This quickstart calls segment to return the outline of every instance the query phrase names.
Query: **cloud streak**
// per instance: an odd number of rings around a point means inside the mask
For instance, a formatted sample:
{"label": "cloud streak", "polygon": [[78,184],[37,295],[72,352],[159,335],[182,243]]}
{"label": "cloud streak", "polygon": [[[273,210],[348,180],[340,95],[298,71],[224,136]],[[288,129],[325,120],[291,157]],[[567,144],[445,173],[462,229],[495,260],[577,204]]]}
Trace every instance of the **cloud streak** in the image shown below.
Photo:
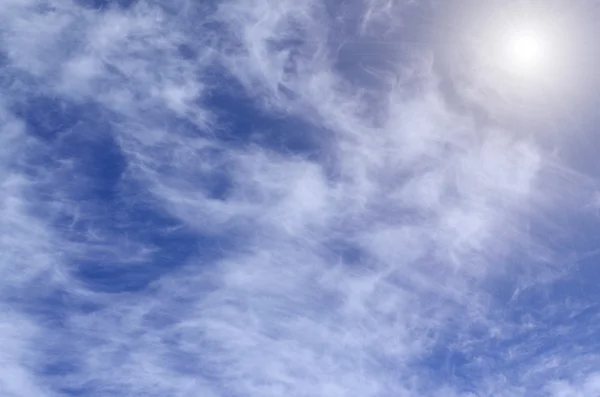
{"label": "cloud streak", "polygon": [[[571,245],[561,219],[550,219],[557,208],[574,217],[590,214],[576,207],[592,196],[593,182],[558,161],[540,139],[519,129],[480,120],[469,110],[460,112],[443,89],[444,72],[432,66],[439,54],[422,38],[402,39],[408,31],[417,36],[430,5],[412,2],[223,1],[206,3],[146,1],[117,5],[56,0],[43,3],[7,1],[0,11],[3,94],[0,173],[2,182],[0,320],[0,390],[10,396],[204,395],[209,396],[417,396],[577,396],[595,393],[597,352],[590,344],[595,333],[580,333],[598,320],[591,303],[570,293],[579,276],[540,234]],[[570,178],[571,196],[555,193],[558,183]],[[577,247],[573,264],[583,257]]]}

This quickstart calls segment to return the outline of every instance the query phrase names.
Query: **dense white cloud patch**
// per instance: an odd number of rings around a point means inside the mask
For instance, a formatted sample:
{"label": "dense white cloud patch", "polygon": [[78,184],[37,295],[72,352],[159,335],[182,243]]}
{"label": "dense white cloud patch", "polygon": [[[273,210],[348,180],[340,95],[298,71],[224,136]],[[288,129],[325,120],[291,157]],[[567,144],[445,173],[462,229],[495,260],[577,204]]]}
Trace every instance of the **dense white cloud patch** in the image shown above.
{"label": "dense white cloud patch", "polygon": [[[586,305],[552,293],[552,282],[569,272],[530,225],[543,222],[554,237],[559,226],[545,216],[553,204],[571,208],[590,187],[589,179],[567,171],[531,133],[483,122],[453,104],[432,64],[434,55],[403,48],[403,29],[411,30],[411,13],[430,5],[409,1],[333,2],[305,1],[141,2],[92,7],[84,2],[51,0],[43,2],[5,1],[0,8],[2,71],[0,194],[2,212],[0,250],[0,393],[9,396],[282,396],[521,396],[576,396],[597,393],[596,350],[587,347],[593,334],[582,335],[578,315],[597,325]],[[48,138],[24,111],[39,98],[51,98],[65,115]],[[171,260],[174,248],[160,245],[163,239],[185,229],[190,254]],[[79,159],[72,142],[92,148],[105,143],[118,153],[103,157],[91,149],[92,164]],[[570,196],[551,192],[565,175],[572,175]],[[398,42],[379,51],[369,53],[370,46]],[[310,147],[294,148],[291,135]],[[141,221],[130,213],[144,209]],[[570,339],[574,346],[555,345]]]}

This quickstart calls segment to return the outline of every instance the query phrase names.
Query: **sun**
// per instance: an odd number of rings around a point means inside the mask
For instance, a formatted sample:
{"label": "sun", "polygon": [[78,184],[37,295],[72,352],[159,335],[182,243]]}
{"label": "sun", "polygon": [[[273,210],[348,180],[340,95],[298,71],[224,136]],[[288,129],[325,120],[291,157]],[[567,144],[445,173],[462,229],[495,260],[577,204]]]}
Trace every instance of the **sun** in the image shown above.
{"label": "sun", "polygon": [[507,32],[504,38],[504,61],[513,73],[524,74],[539,73],[547,60],[547,46],[545,42],[543,32],[532,28],[521,28]]}
{"label": "sun", "polygon": [[512,37],[509,43],[510,56],[513,63],[517,64],[525,68],[534,67],[540,63],[542,52],[540,40],[536,35],[530,32],[521,32]]}
{"label": "sun", "polygon": [[[579,79],[584,77],[578,72],[585,69],[582,61],[586,55],[591,35],[587,33],[588,28],[569,7],[542,0],[458,0],[440,3],[447,4],[439,14],[441,28],[435,37],[437,63],[445,81],[446,76],[452,87],[451,98],[458,96],[461,102],[481,112],[490,121],[506,120],[512,122],[542,118],[552,112],[564,109],[564,98],[578,95],[578,91],[586,88]],[[461,4],[455,9],[456,2]],[[548,3],[554,4],[551,8]]]}

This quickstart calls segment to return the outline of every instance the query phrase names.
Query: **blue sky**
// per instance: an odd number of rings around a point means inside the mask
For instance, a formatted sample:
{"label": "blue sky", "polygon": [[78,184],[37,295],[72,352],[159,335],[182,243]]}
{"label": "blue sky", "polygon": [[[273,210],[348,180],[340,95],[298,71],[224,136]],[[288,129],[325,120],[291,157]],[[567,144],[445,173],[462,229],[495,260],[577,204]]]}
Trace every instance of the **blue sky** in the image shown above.
{"label": "blue sky", "polygon": [[[270,397],[288,396],[441,397],[527,396],[572,397],[600,395],[600,303],[597,237],[600,233],[600,200],[596,103],[599,98],[597,21],[600,11],[595,1],[349,0],[229,0],[189,1],[4,0],[0,1],[0,393],[5,397],[137,396]],[[496,61],[492,28],[507,29],[518,19],[546,24],[552,54],[534,74],[515,73]]]}

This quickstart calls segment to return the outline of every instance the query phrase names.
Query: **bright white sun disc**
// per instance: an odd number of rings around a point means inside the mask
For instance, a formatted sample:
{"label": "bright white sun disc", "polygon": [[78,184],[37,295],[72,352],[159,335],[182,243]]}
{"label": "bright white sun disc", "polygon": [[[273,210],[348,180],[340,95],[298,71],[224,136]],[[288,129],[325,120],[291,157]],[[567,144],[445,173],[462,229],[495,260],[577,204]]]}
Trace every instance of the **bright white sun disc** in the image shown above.
{"label": "bright white sun disc", "polygon": [[542,42],[542,38],[536,32],[523,30],[514,32],[507,37],[506,42],[506,55],[512,68],[519,72],[530,72],[541,67],[544,55],[544,46]]}

